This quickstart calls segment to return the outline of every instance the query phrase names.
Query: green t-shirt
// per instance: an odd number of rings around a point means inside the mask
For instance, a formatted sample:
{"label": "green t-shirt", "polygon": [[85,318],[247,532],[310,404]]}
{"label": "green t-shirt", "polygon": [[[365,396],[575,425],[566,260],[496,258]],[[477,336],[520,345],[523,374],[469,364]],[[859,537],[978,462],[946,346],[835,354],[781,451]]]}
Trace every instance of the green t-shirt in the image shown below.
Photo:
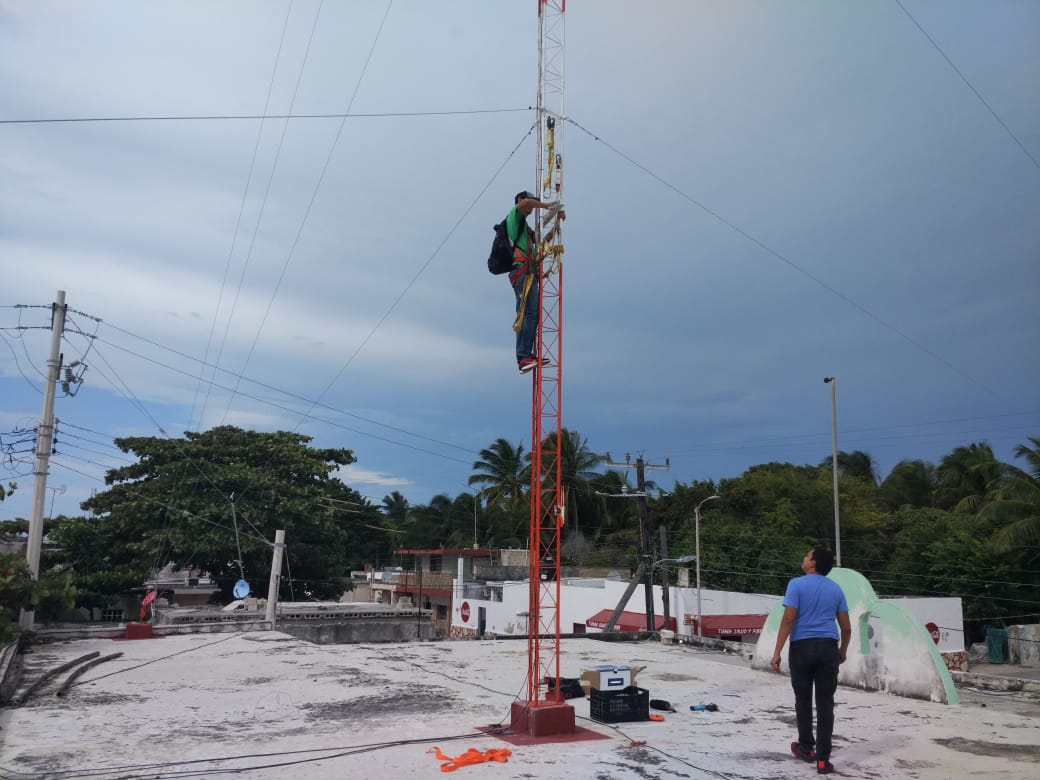
{"label": "green t-shirt", "polygon": [[524,255],[530,256],[529,235],[525,217],[519,211],[517,206],[514,206],[507,215],[506,224],[508,238],[519,248]]}

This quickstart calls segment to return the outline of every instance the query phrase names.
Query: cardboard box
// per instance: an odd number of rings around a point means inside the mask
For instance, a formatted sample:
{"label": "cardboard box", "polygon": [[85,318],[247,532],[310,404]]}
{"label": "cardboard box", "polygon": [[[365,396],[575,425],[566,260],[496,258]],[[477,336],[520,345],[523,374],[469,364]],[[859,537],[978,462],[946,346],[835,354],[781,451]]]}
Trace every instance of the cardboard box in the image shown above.
{"label": "cardboard box", "polygon": [[629,667],[607,664],[584,668],[581,675],[582,685],[599,691],[619,691],[636,684],[636,671]]}

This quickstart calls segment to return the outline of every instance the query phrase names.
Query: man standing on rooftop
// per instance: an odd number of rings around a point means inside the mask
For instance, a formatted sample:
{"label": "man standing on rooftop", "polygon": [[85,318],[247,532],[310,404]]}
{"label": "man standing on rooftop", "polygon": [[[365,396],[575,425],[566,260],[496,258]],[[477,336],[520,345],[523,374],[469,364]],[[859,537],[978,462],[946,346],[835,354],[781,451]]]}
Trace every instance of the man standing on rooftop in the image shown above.
{"label": "man standing on rooftop", "polygon": [[[790,637],[789,663],[791,682],[794,692],[799,741],[791,743],[791,751],[798,758],[815,762],[818,774],[829,774],[835,770],[830,761],[834,717],[833,712],[839,665],[844,662],[851,637],[851,629],[846,598],[840,586],[826,576],[832,570],[834,559],[832,552],[820,547],[815,547],[806,554],[801,565],[804,576],[795,578],[789,582],[783,602],[785,608],[771,662],[771,668],[779,673],[783,646]],[[815,687],[817,728],[814,740],[812,702]]]}

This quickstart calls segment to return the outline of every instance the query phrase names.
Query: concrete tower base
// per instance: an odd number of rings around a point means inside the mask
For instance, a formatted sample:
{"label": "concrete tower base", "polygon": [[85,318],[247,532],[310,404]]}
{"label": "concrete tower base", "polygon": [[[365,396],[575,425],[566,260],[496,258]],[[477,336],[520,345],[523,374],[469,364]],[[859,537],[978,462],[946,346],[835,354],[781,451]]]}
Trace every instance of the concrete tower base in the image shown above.
{"label": "concrete tower base", "polygon": [[514,732],[527,734],[533,737],[547,736],[561,734],[570,734],[575,732],[575,719],[574,708],[566,703],[548,703],[532,707],[526,702],[513,702],[511,709],[511,728]]}

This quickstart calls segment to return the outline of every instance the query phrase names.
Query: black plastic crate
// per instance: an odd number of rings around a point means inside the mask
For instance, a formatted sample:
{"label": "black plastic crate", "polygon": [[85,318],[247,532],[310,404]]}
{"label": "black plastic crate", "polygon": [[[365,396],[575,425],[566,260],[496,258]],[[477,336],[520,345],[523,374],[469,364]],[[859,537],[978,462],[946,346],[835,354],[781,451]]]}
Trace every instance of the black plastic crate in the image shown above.
{"label": "black plastic crate", "polygon": [[621,690],[613,691],[590,690],[590,715],[593,720],[606,723],[645,721],[649,719],[649,694],[647,689],[643,689],[636,686],[629,686]]}

